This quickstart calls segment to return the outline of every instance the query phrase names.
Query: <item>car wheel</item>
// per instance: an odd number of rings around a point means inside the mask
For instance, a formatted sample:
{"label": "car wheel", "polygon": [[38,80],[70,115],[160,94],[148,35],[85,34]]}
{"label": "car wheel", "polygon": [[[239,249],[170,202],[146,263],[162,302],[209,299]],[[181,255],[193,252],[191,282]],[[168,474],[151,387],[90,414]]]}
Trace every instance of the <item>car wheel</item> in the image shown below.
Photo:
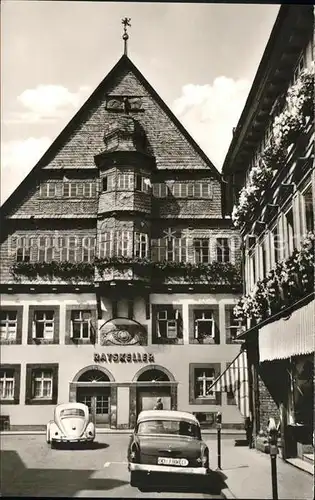
{"label": "car wheel", "polygon": [[136,471],[131,471],[130,474],[130,485],[133,487],[139,487],[141,484],[141,475]]}

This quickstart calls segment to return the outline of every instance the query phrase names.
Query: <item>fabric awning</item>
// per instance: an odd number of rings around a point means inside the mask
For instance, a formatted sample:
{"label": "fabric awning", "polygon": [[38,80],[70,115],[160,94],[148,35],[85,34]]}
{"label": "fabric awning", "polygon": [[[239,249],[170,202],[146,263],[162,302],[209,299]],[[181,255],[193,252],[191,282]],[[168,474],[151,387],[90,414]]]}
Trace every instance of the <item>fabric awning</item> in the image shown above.
{"label": "fabric awning", "polygon": [[234,359],[227,368],[214,382],[208,389],[219,392],[232,392],[234,395],[236,403],[240,412],[243,417],[250,417],[249,404],[248,370],[247,363],[247,358],[246,351],[241,351]]}
{"label": "fabric awning", "polygon": [[314,299],[311,302],[295,311],[287,318],[281,318],[260,328],[258,336],[259,342],[259,356],[260,362],[288,358],[292,356],[307,354],[314,352],[314,342],[315,324],[314,317],[315,313],[314,306]]}

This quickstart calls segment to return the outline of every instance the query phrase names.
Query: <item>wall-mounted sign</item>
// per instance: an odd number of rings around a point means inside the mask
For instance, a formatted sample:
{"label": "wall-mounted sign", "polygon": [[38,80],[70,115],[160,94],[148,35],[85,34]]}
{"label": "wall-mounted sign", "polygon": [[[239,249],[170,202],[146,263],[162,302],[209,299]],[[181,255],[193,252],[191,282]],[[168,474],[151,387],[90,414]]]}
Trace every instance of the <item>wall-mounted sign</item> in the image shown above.
{"label": "wall-mounted sign", "polygon": [[110,362],[119,363],[147,363],[154,362],[154,355],[152,354],[136,352],[136,353],[96,353],[94,355],[94,362],[99,363],[112,363]]}

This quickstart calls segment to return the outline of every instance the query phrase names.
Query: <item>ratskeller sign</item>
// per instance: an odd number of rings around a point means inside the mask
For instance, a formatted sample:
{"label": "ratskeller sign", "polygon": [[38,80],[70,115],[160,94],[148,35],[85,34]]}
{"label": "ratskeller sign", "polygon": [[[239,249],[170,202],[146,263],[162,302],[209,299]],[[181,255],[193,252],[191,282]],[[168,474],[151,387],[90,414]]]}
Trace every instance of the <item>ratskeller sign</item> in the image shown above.
{"label": "ratskeller sign", "polygon": [[102,353],[94,353],[94,362],[103,363],[109,363],[113,362],[118,363],[141,363],[154,362],[154,355],[152,354],[136,352],[137,353],[107,353],[109,354]]}

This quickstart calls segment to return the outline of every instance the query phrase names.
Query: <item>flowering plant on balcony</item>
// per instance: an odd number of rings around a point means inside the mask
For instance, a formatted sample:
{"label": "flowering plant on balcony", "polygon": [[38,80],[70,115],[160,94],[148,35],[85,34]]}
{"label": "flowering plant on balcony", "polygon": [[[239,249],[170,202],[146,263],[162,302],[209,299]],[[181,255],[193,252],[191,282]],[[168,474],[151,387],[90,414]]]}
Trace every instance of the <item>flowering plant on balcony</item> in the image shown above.
{"label": "flowering plant on balcony", "polygon": [[299,250],[295,249],[291,256],[286,260],[278,262],[274,268],[267,275],[264,279],[258,280],[252,293],[242,296],[234,308],[234,315],[242,324],[246,326],[247,319],[259,322],[287,307],[295,303],[295,301],[312,292],[314,288],[314,246],[315,236],[314,232],[310,232],[303,241]]}
{"label": "flowering plant on balcony", "polygon": [[299,137],[305,126],[306,122],[306,116],[312,116],[314,112],[314,62],[311,67],[302,71],[296,83],[288,89],[285,102],[285,108],[279,115],[274,118],[271,137],[269,142],[259,156],[257,165],[251,168],[247,185],[243,187],[240,193],[238,204],[234,206],[232,213],[232,219],[235,226],[240,227],[249,220],[250,216],[255,210],[266,188],[272,179],[276,170],[285,164],[288,151],[287,147]]}
{"label": "flowering plant on balcony", "polygon": [[87,262],[52,261],[50,262],[25,262],[23,261],[14,263],[10,269],[11,273],[15,279],[19,280],[21,276],[26,276],[31,280],[35,280],[40,277],[41,278],[51,279],[56,278],[67,281],[92,281],[94,274],[94,268],[93,263]]}

